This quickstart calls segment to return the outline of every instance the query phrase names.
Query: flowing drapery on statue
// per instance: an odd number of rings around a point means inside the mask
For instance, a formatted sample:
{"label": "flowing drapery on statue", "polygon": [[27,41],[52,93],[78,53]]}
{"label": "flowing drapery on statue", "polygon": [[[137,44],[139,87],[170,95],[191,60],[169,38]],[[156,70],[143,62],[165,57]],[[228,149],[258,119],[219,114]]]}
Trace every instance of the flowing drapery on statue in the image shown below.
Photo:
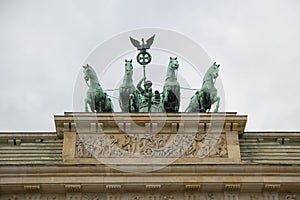
{"label": "flowing drapery on statue", "polygon": [[180,85],[177,80],[177,75],[174,71],[178,70],[179,64],[176,56],[175,58],[170,57],[170,59],[168,67],[165,81],[163,89],[161,104],[163,110],[167,112],[177,112],[179,111],[180,103]]}
{"label": "flowing drapery on statue", "polygon": [[113,107],[111,101],[111,100],[103,90],[98,80],[98,79],[97,75],[95,71],[91,66],[87,64],[86,66],[83,66],[84,70],[84,78],[89,88],[86,94],[85,105],[85,112],[89,112],[88,106],[89,107],[91,112],[113,112]]}
{"label": "flowing drapery on statue", "polygon": [[209,112],[211,108],[212,104],[216,103],[215,107],[214,112],[218,112],[219,106],[220,98],[217,93],[217,90],[215,86],[215,81],[219,74],[219,66],[221,65],[217,65],[215,61],[211,67],[209,67],[209,68],[205,74],[202,85],[202,88],[198,91],[195,94],[191,99],[188,108],[185,110],[188,112]]}
{"label": "flowing drapery on statue", "polygon": [[136,94],[136,89],[134,85],[132,77],[133,75],[133,71],[132,60],[125,60],[125,71],[122,84],[121,85],[119,88],[119,104],[122,111],[123,112],[138,112],[138,98]]}

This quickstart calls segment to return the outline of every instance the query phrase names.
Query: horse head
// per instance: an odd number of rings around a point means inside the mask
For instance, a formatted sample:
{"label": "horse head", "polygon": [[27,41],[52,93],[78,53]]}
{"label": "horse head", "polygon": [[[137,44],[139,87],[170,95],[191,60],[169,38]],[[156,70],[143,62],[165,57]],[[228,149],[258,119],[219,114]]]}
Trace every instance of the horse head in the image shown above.
{"label": "horse head", "polygon": [[125,74],[128,75],[132,75],[133,69],[132,60],[125,60]]}
{"label": "horse head", "polygon": [[179,64],[176,56],[175,58],[170,57],[169,66],[170,69],[174,70],[178,70]]}
{"label": "horse head", "polygon": [[85,67],[84,65],[82,66],[84,69],[83,73],[84,71],[84,77],[85,81],[89,81],[91,76],[91,67],[87,64]]}
{"label": "horse head", "polygon": [[91,66],[87,64],[85,67],[83,64],[84,72],[84,78],[86,82],[90,81],[91,84],[99,84],[97,75],[95,71]]}
{"label": "horse head", "polygon": [[205,81],[207,81],[212,79],[216,79],[219,75],[219,70],[220,64],[216,64],[216,62],[213,63],[213,64],[208,70],[205,75],[204,80]]}

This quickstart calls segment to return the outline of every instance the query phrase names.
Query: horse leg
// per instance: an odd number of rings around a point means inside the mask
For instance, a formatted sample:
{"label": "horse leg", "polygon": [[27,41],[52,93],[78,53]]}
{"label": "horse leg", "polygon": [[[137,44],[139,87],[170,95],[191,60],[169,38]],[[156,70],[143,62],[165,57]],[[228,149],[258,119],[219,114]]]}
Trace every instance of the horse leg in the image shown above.
{"label": "horse leg", "polygon": [[113,107],[111,103],[111,100],[109,99],[107,99],[105,103],[105,108],[106,112],[113,112]]}
{"label": "horse leg", "polygon": [[128,112],[137,112],[135,102],[135,97],[133,93],[131,93],[129,99],[128,108]]}
{"label": "horse leg", "polygon": [[179,111],[180,103],[178,99],[177,98],[175,108],[175,112],[178,112]]}
{"label": "horse leg", "polygon": [[201,90],[198,95],[199,104],[199,108],[200,112],[206,112],[206,107],[205,98],[206,96]]}
{"label": "horse leg", "polygon": [[165,90],[163,90],[162,93],[159,105],[159,109],[163,112],[165,111],[164,107],[165,97]]}
{"label": "horse leg", "polygon": [[220,97],[216,97],[215,103],[216,101],[217,103],[217,104],[214,110],[214,112],[218,112],[219,107]]}
{"label": "horse leg", "polygon": [[105,109],[103,107],[103,103],[105,107],[105,104],[102,102],[105,100],[99,100],[98,108],[97,112],[104,112]]}
{"label": "horse leg", "polygon": [[165,109],[169,109],[165,106],[168,106],[166,104],[168,103],[169,95],[169,90],[165,89],[163,95],[163,105],[162,103],[163,109],[166,113],[168,111]]}
{"label": "horse leg", "polygon": [[96,97],[97,99],[96,104],[97,102],[97,108],[98,106],[97,112],[108,112],[106,108],[106,104],[108,100],[107,98],[109,97],[105,96],[99,96],[101,97]]}
{"label": "horse leg", "polygon": [[88,109],[88,98],[85,98],[85,112],[89,112]]}
{"label": "horse leg", "polygon": [[91,112],[95,112],[95,99],[94,95],[91,95],[90,102],[90,106]]}

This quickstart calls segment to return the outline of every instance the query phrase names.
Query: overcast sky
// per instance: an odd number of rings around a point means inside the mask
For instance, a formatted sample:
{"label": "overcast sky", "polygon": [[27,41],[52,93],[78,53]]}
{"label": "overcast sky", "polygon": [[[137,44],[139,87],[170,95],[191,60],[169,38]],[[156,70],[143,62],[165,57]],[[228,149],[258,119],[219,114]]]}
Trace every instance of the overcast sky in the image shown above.
{"label": "overcast sky", "polygon": [[221,64],[220,74],[226,98],[225,111],[232,111],[248,115],[247,131],[257,130],[261,131],[274,130],[300,130],[300,81],[299,77],[300,67],[300,0],[269,0],[183,1],[166,0],[160,1],[129,0],[109,1],[78,1],[74,0],[66,1],[34,1],[0,0],[0,78],[0,131],[55,131],[53,115],[61,115],[64,111],[73,111],[73,91],[78,74],[83,72],[81,66],[92,51],[100,44],[120,33],[144,27],[155,27],[172,30],[187,36],[196,42],[205,50],[212,60]]}

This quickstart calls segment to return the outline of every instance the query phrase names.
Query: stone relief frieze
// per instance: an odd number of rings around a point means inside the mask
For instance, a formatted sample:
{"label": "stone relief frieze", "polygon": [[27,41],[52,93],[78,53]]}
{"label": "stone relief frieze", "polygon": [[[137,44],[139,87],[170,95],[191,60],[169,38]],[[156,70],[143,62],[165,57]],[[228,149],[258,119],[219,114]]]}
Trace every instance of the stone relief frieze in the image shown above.
{"label": "stone relief frieze", "polygon": [[99,200],[106,199],[106,194],[104,193],[83,193],[82,196],[82,200]]}
{"label": "stone relief frieze", "polygon": [[297,198],[296,194],[287,194],[284,196],[284,200],[296,200],[297,199],[296,196]]}
{"label": "stone relief frieze", "polygon": [[207,134],[197,133],[196,135],[190,134],[178,134],[174,135],[170,134],[157,134],[153,135],[141,134],[132,135],[126,134],[77,134],[76,140],[75,153],[75,158],[103,158],[134,157],[132,158],[145,157],[160,158],[197,157],[203,158],[206,157],[226,157],[228,156],[226,140],[225,134]]}
{"label": "stone relief frieze", "polygon": [[[238,193],[238,196],[234,197],[230,197],[226,196],[227,192],[202,192],[198,191],[196,192],[192,192],[164,191],[156,191],[154,192],[118,192],[114,193],[116,197],[112,199],[127,200],[144,200],[151,199],[155,195],[157,200],[189,200],[193,199],[210,200],[223,200],[230,199],[253,200],[264,200],[268,199],[272,200],[276,199],[281,200],[297,200],[299,195],[299,193],[280,193],[275,197],[269,197],[262,193]],[[42,194],[37,198],[32,199],[51,200],[71,199],[84,200],[108,200],[110,199],[107,192],[103,192],[87,193],[82,193],[66,194],[62,193],[56,194],[55,193],[51,194]],[[11,195],[13,194],[0,194],[0,200],[26,200],[27,198],[25,194]]]}

